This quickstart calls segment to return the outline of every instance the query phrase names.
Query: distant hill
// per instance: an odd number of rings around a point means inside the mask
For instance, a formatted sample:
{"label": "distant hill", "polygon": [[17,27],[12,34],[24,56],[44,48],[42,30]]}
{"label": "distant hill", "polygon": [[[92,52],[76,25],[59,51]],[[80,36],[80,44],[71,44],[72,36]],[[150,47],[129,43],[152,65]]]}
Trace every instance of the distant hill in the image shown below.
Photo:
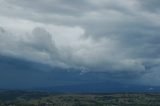
{"label": "distant hill", "polygon": [[124,92],[122,93],[129,92],[140,92],[138,93],[143,92],[160,92],[160,87],[154,86],[147,86],[137,85],[123,84],[115,82],[105,82],[101,83],[94,83],[78,84],[62,86],[58,86],[42,88],[36,89],[39,90],[53,92],[61,92],[76,93],[76,92],[81,93],[111,93]]}

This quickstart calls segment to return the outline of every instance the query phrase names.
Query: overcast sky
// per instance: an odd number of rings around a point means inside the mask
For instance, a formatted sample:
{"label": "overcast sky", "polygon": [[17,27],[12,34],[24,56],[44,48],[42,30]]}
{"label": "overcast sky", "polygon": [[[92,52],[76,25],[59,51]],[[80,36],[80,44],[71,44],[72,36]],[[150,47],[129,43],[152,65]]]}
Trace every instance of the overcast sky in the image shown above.
{"label": "overcast sky", "polygon": [[[58,67],[59,69],[70,70],[79,70],[81,75],[88,73],[102,73],[106,74],[105,76],[111,79],[122,80],[122,82],[133,83],[148,85],[160,85],[160,79],[160,0],[0,0],[0,53],[1,57],[8,56],[6,57],[14,58],[46,65],[53,68]],[[7,69],[3,67],[5,61],[1,61],[1,69],[8,71],[13,69],[8,67]],[[102,74],[98,77],[104,77]]]}

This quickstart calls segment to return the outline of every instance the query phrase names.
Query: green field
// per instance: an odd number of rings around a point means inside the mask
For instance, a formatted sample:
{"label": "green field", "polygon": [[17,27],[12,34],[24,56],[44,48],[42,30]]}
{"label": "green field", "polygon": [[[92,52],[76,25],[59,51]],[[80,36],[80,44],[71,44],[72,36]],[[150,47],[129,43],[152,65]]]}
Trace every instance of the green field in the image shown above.
{"label": "green field", "polygon": [[55,93],[37,92],[33,92],[15,91],[1,91],[0,94],[0,106],[160,106],[160,94],[152,93],[110,93],[102,94],[104,93],[98,94],[66,94],[68,93],[61,94]]}

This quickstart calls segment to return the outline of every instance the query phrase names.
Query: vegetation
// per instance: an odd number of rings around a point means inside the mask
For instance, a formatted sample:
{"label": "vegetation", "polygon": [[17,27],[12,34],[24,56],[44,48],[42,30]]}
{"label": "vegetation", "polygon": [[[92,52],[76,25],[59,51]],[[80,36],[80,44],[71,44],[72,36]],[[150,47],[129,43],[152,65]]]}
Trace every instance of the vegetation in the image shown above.
{"label": "vegetation", "polygon": [[4,92],[0,92],[0,106],[160,106],[160,94],[150,93],[139,93],[135,94],[131,93],[126,93],[100,94],[61,94],[38,92],[32,92],[14,91],[2,91]]}

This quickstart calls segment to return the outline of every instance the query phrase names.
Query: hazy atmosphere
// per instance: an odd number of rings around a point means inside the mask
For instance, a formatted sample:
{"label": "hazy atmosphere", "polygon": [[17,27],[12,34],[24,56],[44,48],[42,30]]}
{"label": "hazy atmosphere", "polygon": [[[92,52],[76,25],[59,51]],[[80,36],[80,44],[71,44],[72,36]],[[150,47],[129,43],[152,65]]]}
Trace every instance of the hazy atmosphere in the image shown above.
{"label": "hazy atmosphere", "polygon": [[[85,84],[91,84],[96,86],[97,83],[102,83],[108,86],[112,85],[114,83],[124,85],[153,86],[155,87],[160,86],[160,13],[160,0],[0,0],[0,89],[9,88],[9,89],[18,88],[33,88],[46,87]],[[149,87],[149,91],[155,89]]]}

